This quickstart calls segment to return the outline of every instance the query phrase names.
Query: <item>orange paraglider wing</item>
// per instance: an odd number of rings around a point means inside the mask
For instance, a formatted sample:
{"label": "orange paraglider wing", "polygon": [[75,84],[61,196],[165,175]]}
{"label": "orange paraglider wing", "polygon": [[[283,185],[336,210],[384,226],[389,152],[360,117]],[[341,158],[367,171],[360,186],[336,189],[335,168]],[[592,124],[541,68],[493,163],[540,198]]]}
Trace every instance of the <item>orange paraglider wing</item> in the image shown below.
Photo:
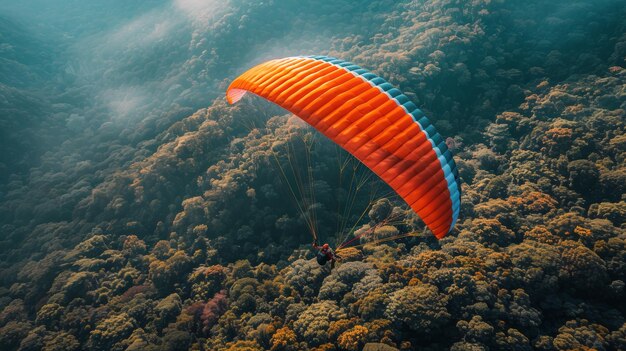
{"label": "orange paraglider wing", "polygon": [[396,191],[422,219],[437,238],[443,238],[454,226],[458,218],[460,207],[460,186],[456,165],[443,139],[424,115],[402,92],[394,88],[383,79],[352,63],[325,56],[310,56],[306,57],[291,57],[268,61],[250,69],[234,80],[229,87],[226,95],[229,103],[236,103],[248,91],[279,105],[302,119],[356,157]]}

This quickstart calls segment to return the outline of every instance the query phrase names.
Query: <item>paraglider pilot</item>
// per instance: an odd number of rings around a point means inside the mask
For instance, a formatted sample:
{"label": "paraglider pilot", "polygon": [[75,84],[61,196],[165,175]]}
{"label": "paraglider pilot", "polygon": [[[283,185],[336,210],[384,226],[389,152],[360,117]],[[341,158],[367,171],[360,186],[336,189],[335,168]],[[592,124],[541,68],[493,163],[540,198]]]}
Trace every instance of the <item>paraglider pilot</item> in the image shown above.
{"label": "paraglider pilot", "polygon": [[341,257],[334,252],[330,247],[328,243],[326,243],[321,246],[320,247],[316,239],[312,245],[314,249],[318,250],[316,257],[317,263],[323,266],[329,261],[331,262],[331,269],[333,269],[337,260],[341,260]]}

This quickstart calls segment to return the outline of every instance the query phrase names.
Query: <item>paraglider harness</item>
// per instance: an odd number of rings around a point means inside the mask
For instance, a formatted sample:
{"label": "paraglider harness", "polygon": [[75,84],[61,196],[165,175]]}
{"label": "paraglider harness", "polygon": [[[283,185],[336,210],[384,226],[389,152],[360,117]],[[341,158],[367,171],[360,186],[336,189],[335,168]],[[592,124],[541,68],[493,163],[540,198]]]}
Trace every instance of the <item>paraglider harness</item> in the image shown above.
{"label": "paraglider harness", "polygon": [[331,269],[334,268],[335,262],[341,259],[341,257],[331,250],[328,244],[321,245],[320,247],[316,239],[312,245],[314,249],[318,250],[316,255],[316,259],[319,265],[324,266],[329,260],[331,263]]}

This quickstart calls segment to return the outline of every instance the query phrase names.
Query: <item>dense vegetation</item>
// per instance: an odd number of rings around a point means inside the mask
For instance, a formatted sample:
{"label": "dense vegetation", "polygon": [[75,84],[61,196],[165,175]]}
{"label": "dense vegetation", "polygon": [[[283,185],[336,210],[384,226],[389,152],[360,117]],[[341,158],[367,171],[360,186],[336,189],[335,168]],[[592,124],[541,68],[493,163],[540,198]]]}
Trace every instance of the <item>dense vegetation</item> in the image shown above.
{"label": "dense vegetation", "polygon": [[[5,350],[376,350],[447,349],[458,350],[626,350],[626,6],[620,1],[406,1],[374,1],[365,6],[353,1],[325,1],[307,6],[298,1],[257,2],[229,1],[211,9],[183,0],[147,8],[118,4],[128,22],[116,20],[109,31],[100,32],[88,23],[79,27],[87,34],[71,42],[58,32],[54,42],[19,21],[0,17],[0,148],[0,349]],[[341,57],[373,70],[404,90],[429,115],[454,150],[463,185],[461,218],[454,232],[440,242],[426,235],[345,250],[343,262],[331,272],[313,261],[307,224],[292,202],[276,167],[309,150],[319,233],[332,242],[338,222],[355,223],[359,214],[336,211],[353,192],[338,170],[336,147],[292,116],[253,97],[229,107],[222,96],[226,82],[252,64],[270,57],[318,53]],[[423,224],[396,198],[377,199],[357,229],[376,227],[376,238],[423,231]],[[372,199],[366,188],[355,200],[355,209],[365,209]],[[78,35],[54,21],[67,38]],[[139,35],[145,40],[126,45],[124,39]],[[372,188],[381,185],[369,177]]]}

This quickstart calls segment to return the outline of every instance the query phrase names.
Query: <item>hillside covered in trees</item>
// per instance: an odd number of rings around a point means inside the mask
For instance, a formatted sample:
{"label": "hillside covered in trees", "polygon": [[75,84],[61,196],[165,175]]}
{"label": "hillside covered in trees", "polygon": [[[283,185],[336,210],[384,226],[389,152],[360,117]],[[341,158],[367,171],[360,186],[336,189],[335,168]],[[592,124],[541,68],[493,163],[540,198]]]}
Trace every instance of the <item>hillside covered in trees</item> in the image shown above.
{"label": "hillside covered in trees", "polygon": [[[199,1],[191,0],[93,3],[30,0],[0,6],[0,350],[315,350],[319,351],[410,350],[626,350],[626,3],[617,0],[531,1],[482,0],[372,1]],[[248,68],[269,58],[320,53],[349,60],[378,74],[405,92],[432,120],[454,154],[462,183],[461,216],[453,232],[437,241],[410,208],[364,167],[298,118],[256,97],[247,97],[235,105],[227,105],[223,93],[229,82]],[[280,169],[290,169],[295,177],[304,167],[314,200],[307,203],[322,239],[336,245],[344,238],[343,228],[373,233],[342,252],[343,260],[333,270],[317,264],[311,249],[310,223],[289,191],[289,180],[279,176]],[[409,233],[416,233],[393,242],[383,239]]]}

